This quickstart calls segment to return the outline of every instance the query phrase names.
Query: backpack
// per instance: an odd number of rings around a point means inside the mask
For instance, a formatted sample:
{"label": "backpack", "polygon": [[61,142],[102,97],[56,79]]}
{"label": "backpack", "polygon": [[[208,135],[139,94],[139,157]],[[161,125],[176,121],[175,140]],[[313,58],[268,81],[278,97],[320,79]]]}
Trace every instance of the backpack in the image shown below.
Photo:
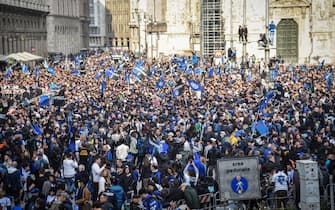
{"label": "backpack", "polygon": [[162,205],[159,200],[152,196],[148,196],[150,197],[144,199],[143,204],[145,208],[145,210],[162,210]]}

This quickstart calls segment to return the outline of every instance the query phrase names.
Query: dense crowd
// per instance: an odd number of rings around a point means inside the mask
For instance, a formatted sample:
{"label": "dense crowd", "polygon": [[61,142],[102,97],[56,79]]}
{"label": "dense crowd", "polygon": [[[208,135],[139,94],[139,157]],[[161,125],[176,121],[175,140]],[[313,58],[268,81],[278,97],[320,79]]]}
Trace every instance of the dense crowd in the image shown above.
{"label": "dense crowd", "polygon": [[[270,77],[265,72],[264,61],[248,61],[248,69],[240,69],[228,58],[222,57],[218,63],[213,59],[200,59],[194,56],[188,57],[175,56],[157,60],[136,59],[131,52],[118,52],[123,56],[117,61],[113,59],[113,54],[108,52],[84,57],[84,71],[78,71],[78,57],[69,59],[30,66],[28,71],[16,70],[3,72],[1,79],[1,99],[0,154],[1,161],[0,180],[1,184],[0,203],[3,209],[69,209],[157,209],[166,208],[177,209],[176,202],[184,198],[189,209],[200,209],[198,195],[218,191],[216,160],[225,157],[235,157],[258,156],[261,169],[261,177],[275,183],[264,190],[267,195],[284,197],[293,196],[295,207],[299,208],[300,190],[295,161],[301,159],[312,159],[319,163],[320,188],[327,186],[329,174],[335,175],[335,113],[335,89],[332,85],[334,66],[321,64],[317,66],[273,64],[270,68]],[[285,205],[286,198],[270,205]],[[284,177],[284,182],[277,182],[277,176]]]}

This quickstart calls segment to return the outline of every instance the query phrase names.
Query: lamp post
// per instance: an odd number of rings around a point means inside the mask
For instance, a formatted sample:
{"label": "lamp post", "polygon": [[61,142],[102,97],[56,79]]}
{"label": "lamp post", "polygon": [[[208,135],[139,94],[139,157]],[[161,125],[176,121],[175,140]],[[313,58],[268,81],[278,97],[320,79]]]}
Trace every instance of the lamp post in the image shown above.
{"label": "lamp post", "polygon": [[270,51],[269,46],[269,42],[268,38],[269,32],[268,28],[269,20],[269,0],[266,0],[265,3],[265,36],[267,40],[267,42],[265,48],[265,69],[268,73],[269,69],[269,53]]}
{"label": "lamp post", "polygon": [[140,41],[141,43],[140,26],[140,14],[138,8],[135,8],[135,16],[136,14],[138,25],[137,23],[138,32],[137,30],[138,34],[138,51],[140,55],[141,49],[141,45]]}
{"label": "lamp post", "polygon": [[[246,48],[247,42],[246,38],[247,38],[245,34],[245,37],[243,39],[242,56],[242,63],[241,67],[242,69],[246,69]],[[245,28],[246,26],[246,0],[243,0],[243,24]]]}

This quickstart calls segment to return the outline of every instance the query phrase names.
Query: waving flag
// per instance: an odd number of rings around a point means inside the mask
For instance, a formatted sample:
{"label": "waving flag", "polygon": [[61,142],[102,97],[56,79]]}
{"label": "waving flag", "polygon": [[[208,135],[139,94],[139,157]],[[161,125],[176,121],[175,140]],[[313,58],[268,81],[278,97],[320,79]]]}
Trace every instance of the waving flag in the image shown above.
{"label": "waving flag", "polygon": [[216,67],[216,73],[217,75],[221,75],[221,71],[220,67]]}
{"label": "waving flag", "polygon": [[182,94],[184,90],[184,85],[180,85],[176,87],[172,90],[172,94],[174,98],[175,98]]}
{"label": "waving flag", "polygon": [[318,71],[321,71],[323,68],[325,61],[326,60],[322,60],[322,61],[318,67],[317,68]]}
{"label": "waving flag", "polygon": [[260,105],[258,112],[260,112],[260,113],[264,111],[264,110],[267,106],[268,104],[275,95],[274,91],[270,90],[272,91],[269,91],[269,92],[265,94],[265,98]]}
{"label": "waving flag", "polygon": [[156,89],[160,89],[164,87],[165,83],[165,78],[163,77],[159,77],[161,78],[157,81],[156,85]]}
{"label": "waving flag", "polygon": [[136,76],[137,80],[141,80],[142,78],[147,76],[147,74],[145,73],[143,68],[138,66],[136,66],[132,71],[135,76]]}
{"label": "waving flag", "polygon": [[77,76],[81,75],[80,74],[80,71],[76,69],[75,69],[71,71],[71,74]]}
{"label": "waving flag", "polygon": [[101,83],[100,92],[102,96],[104,96],[105,86],[106,85],[104,80],[102,80]]}
{"label": "waving flag", "polygon": [[198,68],[195,70],[195,75],[200,76],[202,73],[202,69]]}
{"label": "waving flag", "polygon": [[48,67],[47,70],[51,75],[55,75],[56,73],[55,69],[51,67]]}
{"label": "waving flag", "polygon": [[138,60],[136,63],[137,68],[138,67],[142,67],[144,63],[144,60]]}
{"label": "waving flag", "polygon": [[47,69],[49,68],[49,66],[46,60],[44,60],[43,65],[44,68]]}
{"label": "waving flag", "polygon": [[4,75],[4,76],[7,80],[12,74],[12,71],[11,67],[9,67]]}
{"label": "waving flag", "polygon": [[34,69],[34,74],[36,77],[39,76],[39,70],[36,66]]}
{"label": "waving flag", "polygon": [[155,74],[156,69],[154,65],[152,65],[151,70],[151,76],[154,76]]}
{"label": "waving flag", "polygon": [[190,67],[188,67],[185,73],[187,74],[185,75],[189,75],[194,73],[192,68]]}
{"label": "waving flag", "polygon": [[68,113],[68,133],[70,136],[71,138],[73,135],[72,120],[72,113],[71,109]]}
{"label": "waving flag", "polygon": [[332,86],[333,76],[333,72],[328,72],[330,73],[325,73],[324,78],[325,76],[326,83],[326,87],[328,91],[330,90]]}
{"label": "waving flag", "polygon": [[[299,69],[303,71],[307,71],[307,67],[303,65],[302,65],[298,67],[300,68]],[[292,68],[293,68],[293,67],[292,66]]]}
{"label": "waving flag", "polygon": [[39,98],[39,105],[40,107],[49,106],[49,96],[47,95],[41,95]]}
{"label": "waving flag", "polygon": [[265,125],[263,121],[259,120],[259,121],[253,123],[252,125],[252,129],[254,130],[256,129],[261,136],[267,135],[269,132],[269,128]]}
{"label": "waving flag", "polygon": [[213,77],[214,75],[213,67],[210,67],[208,70],[208,75],[209,77]]}
{"label": "waving flag", "polygon": [[195,82],[197,81],[191,80],[189,79],[188,81],[189,85],[193,91],[203,91],[204,89],[199,82]]}
{"label": "waving flag", "polygon": [[194,53],[192,56],[192,61],[193,65],[197,65],[198,63],[198,58]]}
{"label": "waving flag", "polygon": [[106,68],[105,75],[107,78],[111,78],[112,77],[114,73],[114,69],[112,68],[108,68],[107,70]]}
{"label": "waving flag", "polygon": [[80,64],[80,60],[79,56],[76,56],[75,59],[76,65],[79,66]]}
{"label": "waving flag", "polygon": [[252,80],[252,74],[249,70],[248,75],[247,82],[251,82]]}
{"label": "waving flag", "polygon": [[101,74],[99,73],[101,72],[99,72],[95,74],[95,79],[98,80]]}
{"label": "waving flag", "polygon": [[43,133],[42,129],[40,128],[38,124],[34,122],[32,126],[33,128],[33,132],[37,135],[42,135]]}
{"label": "waving flag", "polygon": [[21,68],[23,73],[26,74],[30,71],[29,70],[28,68],[25,64],[21,64]]}

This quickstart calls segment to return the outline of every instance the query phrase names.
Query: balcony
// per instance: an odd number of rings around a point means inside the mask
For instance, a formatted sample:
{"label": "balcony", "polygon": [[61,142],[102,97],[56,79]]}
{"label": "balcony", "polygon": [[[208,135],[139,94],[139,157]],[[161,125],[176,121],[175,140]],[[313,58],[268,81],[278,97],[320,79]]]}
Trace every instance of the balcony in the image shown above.
{"label": "balcony", "polygon": [[46,0],[41,1],[44,3],[37,3],[27,0],[2,0],[0,4],[8,5],[10,6],[22,8],[33,10],[36,10],[42,12],[49,12],[49,7]]}

